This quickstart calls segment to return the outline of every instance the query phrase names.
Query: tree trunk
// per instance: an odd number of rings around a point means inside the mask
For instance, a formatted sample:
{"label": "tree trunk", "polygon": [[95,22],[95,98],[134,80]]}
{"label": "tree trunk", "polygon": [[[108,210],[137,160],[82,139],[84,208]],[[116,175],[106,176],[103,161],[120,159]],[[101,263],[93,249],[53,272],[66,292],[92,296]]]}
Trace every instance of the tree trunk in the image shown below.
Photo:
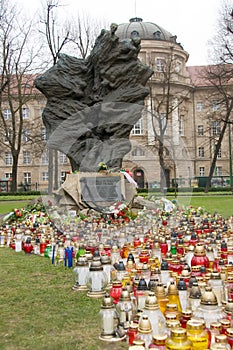
{"label": "tree trunk", "polygon": [[160,186],[161,192],[164,192],[164,188],[165,188],[167,184],[166,185],[165,169],[164,152],[164,148],[163,143],[160,139],[159,141],[159,144],[158,151],[160,167]]}
{"label": "tree trunk", "polygon": [[18,166],[18,153],[16,154],[12,154],[12,177],[11,192],[17,192],[17,182]]}
{"label": "tree trunk", "polygon": [[211,186],[211,181],[213,176],[216,163],[218,153],[221,147],[222,141],[226,130],[227,122],[225,122],[221,131],[220,135],[214,151],[214,154],[211,165],[208,177],[205,189],[205,193],[209,193],[208,192]]}

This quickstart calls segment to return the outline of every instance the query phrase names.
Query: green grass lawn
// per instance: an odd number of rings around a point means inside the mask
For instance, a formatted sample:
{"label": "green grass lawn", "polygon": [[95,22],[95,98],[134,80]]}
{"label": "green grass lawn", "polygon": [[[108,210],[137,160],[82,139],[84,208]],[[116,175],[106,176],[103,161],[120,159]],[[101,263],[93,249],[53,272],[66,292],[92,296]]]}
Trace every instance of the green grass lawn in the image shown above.
{"label": "green grass lawn", "polygon": [[30,202],[28,201],[0,201],[0,214],[4,214],[10,212],[16,208],[21,208],[25,206]]}
{"label": "green grass lawn", "polygon": [[[231,195],[216,195],[198,196],[192,195],[194,196],[188,196],[184,197],[180,196],[178,198],[178,203],[186,206],[201,207],[208,212],[212,214],[215,212],[219,213],[221,215],[225,218],[227,218],[233,215],[233,196]],[[171,200],[173,199],[171,196],[167,197]]]}
{"label": "green grass lawn", "polygon": [[34,255],[28,256],[23,253],[17,253],[9,248],[0,248],[0,308],[1,312],[0,331],[0,349],[9,350],[33,349],[34,350],[64,350],[69,350],[73,349],[82,350],[98,350],[109,349],[119,350],[128,348],[125,342],[115,345],[109,345],[104,343],[98,339],[100,333],[98,323],[98,314],[100,310],[102,299],[89,299],[84,292],[81,293],[72,291],[73,282],[72,275],[72,270],[64,267],[54,267],[49,259]]}
{"label": "green grass lawn", "polygon": [[[203,207],[207,211],[211,213],[217,212],[224,217],[227,218],[233,215],[233,195],[213,195],[207,194],[209,195],[189,195],[183,196],[178,194],[177,199],[179,204],[187,206],[191,205],[194,207]],[[7,213],[11,211],[15,208],[21,208],[27,205],[32,199],[37,197],[33,196],[27,199],[24,195],[20,201],[18,197],[8,197],[12,200],[4,200],[0,199],[0,214]],[[167,198],[171,200],[176,197],[169,195]]]}

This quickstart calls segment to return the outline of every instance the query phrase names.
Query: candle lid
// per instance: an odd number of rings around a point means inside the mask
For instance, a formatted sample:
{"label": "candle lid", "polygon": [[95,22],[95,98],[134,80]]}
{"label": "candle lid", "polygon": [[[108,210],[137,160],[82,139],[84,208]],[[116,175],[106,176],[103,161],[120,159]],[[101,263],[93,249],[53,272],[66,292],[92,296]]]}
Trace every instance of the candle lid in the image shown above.
{"label": "candle lid", "polygon": [[202,322],[195,319],[190,319],[192,320],[187,321],[187,329],[190,330],[202,330],[203,328],[203,324]]}
{"label": "candle lid", "polygon": [[145,304],[145,309],[150,310],[155,310],[159,309],[159,305],[158,304],[157,299],[154,292],[149,292],[149,293],[146,299]]}
{"label": "candle lid", "polygon": [[217,298],[212,289],[210,286],[206,286],[205,289],[205,290],[201,297],[201,301],[200,304],[205,305],[218,305]]}
{"label": "candle lid", "polygon": [[152,328],[151,323],[147,315],[143,315],[140,321],[139,320],[139,325],[138,330],[139,332],[145,334],[150,333],[152,332]]}
{"label": "candle lid", "polygon": [[102,301],[101,309],[109,309],[114,308],[113,300],[112,299],[108,293],[106,293],[105,296]]}

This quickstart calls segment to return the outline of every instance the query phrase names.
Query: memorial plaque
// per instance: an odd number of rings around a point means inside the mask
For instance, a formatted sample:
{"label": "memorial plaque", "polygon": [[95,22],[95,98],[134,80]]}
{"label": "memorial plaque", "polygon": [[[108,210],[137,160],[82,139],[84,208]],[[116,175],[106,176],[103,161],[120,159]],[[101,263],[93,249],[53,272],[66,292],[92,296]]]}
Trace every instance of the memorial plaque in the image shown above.
{"label": "memorial plaque", "polygon": [[91,201],[100,202],[105,201],[109,202],[116,201],[121,201],[122,199],[121,188],[121,180],[120,176],[118,177],[109,177],[105,176],[107,177],[97,177],[81,178],[80,180],[81,184],[81,188],[83,200],[87,202]]}

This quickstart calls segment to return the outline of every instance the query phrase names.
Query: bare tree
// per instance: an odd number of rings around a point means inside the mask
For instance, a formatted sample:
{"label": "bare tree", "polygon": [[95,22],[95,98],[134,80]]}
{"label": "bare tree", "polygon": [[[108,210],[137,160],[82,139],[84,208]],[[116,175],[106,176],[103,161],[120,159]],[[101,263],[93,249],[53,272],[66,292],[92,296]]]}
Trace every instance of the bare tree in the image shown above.
{"label": "bare tree", "polygon": [[[40,21],[43,26],[40,32],[41,32],[46,39],[47,46],[49,50],[50,56],[52,59],[52,65],[56,64],[62,51],[66,48],[66,52],[76,52],[77,55],[84,59],[85,59],[94,45],[95,39],[100,32],[101,24],[100,22],[90,18],[90,16],[83,16],[79,15],[75,17],[75,19],[66,20],[62,22],[58,16],[59,10],[62,9],[59,0],[45,0],[44,5],[44,13],[42,16]],[[58,152],[55,150],[49,149],[49,163],[48,167],[49,179],[49,183],[48,192],[51,193],[53,189],[58,189]]]}
{"label": "bare tree", "polygon": [[70,33],[71,42],[73,43],[76,50],[78,49],[78,53],[84,60],[90,52],[94,45],[95,41],[97,37],[100,33],[103,28],[109,27],[105,20],[97,20],[89,16],[91,15],[82,15],[78,14],[75,18],[71,18]]}
{"label": "bare tree", "polygon": [[[170,54],[165,58],[159,62],[159,67],[155,68],[154,63],[150,65],[156,73],[152,76],[149,83],[150,93],[148,110],[149,108],[149,117],[151,121],[151,125],[153,132],[153,134],[149,143],[151,147],[158,152],[160,167],[160,184],[161,190],[169,185],[165,175],[168,164],[171,162],[170,156],[174,157],[174,153],[168,157],[167,155],[171,149],[175,152],[175,146],[176,142],[173,138],[178,136],[173,134],[179,132],[179,125],[176,126],[176,131],[172,129],[171,122],[173,113],[178,113],[179,106],[184,102],[189,92],[182,84],[179,84],[179,78],[181,75],[180,68],[180,64],[173,52],[173,46],[170,49]],[[175,164],[173,158],[174,168],[175,173]],[[179,120],[176,121],[179,124]]]}
{"label": "bare tree", "polygon": [[27,121],[26,112],[27,114],[27,103],[35,97],[36,92],[33,85],[34,77],[33,73],[34,63],[37,53],[33,51],[30,45],[31,36],[33,31],[32,21],[24,23],[19,19],[21,15],[17,8],[8,1],[0,0],[0,47],[1,45],[0,55],[0,121],[2,137],[1,136],[2,149],[5,153],[5,157],[8,165],[11,165],[12,181],[12,191],[17,191],[17,179],[19,155],[21,150],[22,138],[24,132],[24,128]]}
{"label": "bare tree", "polygon": [[[44,12],[41,18],[40,22],[42,23],[43,27],[40,32],[45,36],[48,49],[49,49],[50,56],[52,59],[52,64],[55,65],[59,59],[59,55],[63,49],[70,41],[70,29],[68,24],[60,22],[56,15],[57,10],[61,7],[58,0],[45,0],[44,5]],[[48,151],[48,176],[49,180],[48,191],[51,195],[53,189],[58,189],[58,180],[59,176],[58,171],[58,151],[50,149]]]}
{"label": "bare tree", "polygon": [[[217,158],[228,124],[232,122],[233,112],[233,70],[232,66],[233,60],[233,6],[229,1],[225,1],[220,14],[218,31],[212,42],[212,57],[214,57],[215,64],[206,68],[204,75],[205,75],[205,79],[212,88],[211,96],[215,96],[215,100],[218,101],[219,108],[219,112],[216,117],[221,126],[221,129],[215,147],[207,181],[205,191],[208,192],[211,185],[211,181],[213,176]],[[229,129],[229,133],[231,133],[230,128]]]}

